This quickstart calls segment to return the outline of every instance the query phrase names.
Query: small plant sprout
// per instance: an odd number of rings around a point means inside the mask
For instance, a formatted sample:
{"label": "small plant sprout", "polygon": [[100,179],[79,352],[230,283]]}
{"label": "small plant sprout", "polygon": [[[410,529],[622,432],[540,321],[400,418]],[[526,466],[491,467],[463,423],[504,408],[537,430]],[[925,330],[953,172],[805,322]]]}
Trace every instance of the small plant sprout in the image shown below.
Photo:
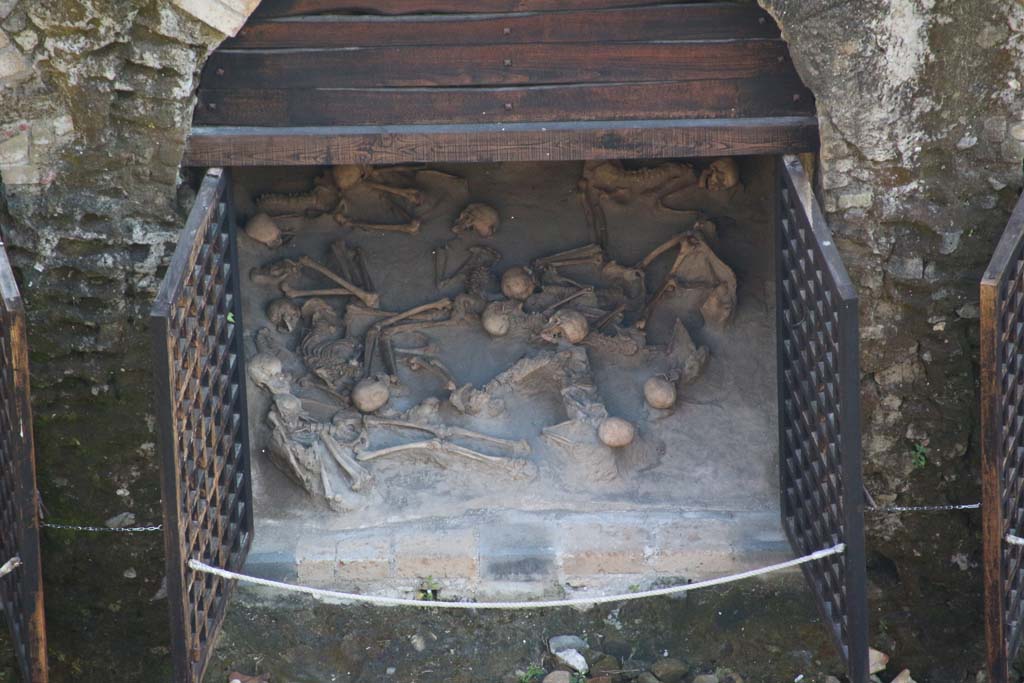
{"label": "small plant sprout", "polygon": [[419,588],[417,591],[418,599],[422,601],[438,601],[440,598],[441,586],[431,575],[422,580]]}
{"label": "small plant sprout", "polygon": [[927,455],[929,450],[927,446],[922,443],[916,443],[913,447],[911,461],[914,469],[923,469],[928,463]]}
{"label": "small plant sprout", "polygon": [[532,663],[527,669],[519,678],[519,683],[534,683],[539,680],[547,673],[545,669],[540,666]]}

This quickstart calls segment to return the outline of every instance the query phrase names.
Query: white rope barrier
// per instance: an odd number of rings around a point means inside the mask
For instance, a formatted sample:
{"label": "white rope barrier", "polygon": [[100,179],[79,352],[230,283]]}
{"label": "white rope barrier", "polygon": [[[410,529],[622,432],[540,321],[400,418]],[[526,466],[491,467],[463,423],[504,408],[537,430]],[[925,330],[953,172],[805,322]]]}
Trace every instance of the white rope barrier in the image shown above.
{"label": "white rope barrier", "polygon": [[672,595],[747,579],[817,561],[845,552],[845,544],[841,544],[787,561],[739,573],[682,585],[625,594],[578,598],[536,601],[478,602],[435,601],[363,595],[309,587],[255,577],[211,566],[195,559],[189,560],[188,565],[192,570],[246,583],[280,590],[305,594],[315,598],[339,601],[363,603],[380,606],[400,606],[426,608],[485,610],[516,610],[587,606],[600,604],[621,602]]}
{"label": "white rope barrier", "polygon": [[15,556],[0,566],[0,578],[1,578],[11,573],[23,564],[19,556]]}

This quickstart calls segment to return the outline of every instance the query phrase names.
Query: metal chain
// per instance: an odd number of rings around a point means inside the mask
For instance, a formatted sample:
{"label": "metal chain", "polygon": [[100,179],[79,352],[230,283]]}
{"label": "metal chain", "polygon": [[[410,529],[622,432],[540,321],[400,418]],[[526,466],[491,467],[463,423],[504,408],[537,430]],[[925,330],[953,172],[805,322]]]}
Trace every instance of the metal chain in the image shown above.
{"label": "metal chain", "polygon": [[884,514],[911,512],[935,512],[981,509],[981,503],[961,504],[932,505],[916,506],[889,506],[879,507],[868,489],[865,485],[862,490],[866,504],[866,512]]}
{"label": "metal chain", "polygon": [[46,522],[42,522],[41,527],[46,528],[59,529],[86,532],[136,533],[143,532],[157,532],[163,529],[163,525],[132,527],[102,527],[78,525],[70,525]]}
{"label": "metal chain", "polygon": [[[927,506],[903,506],[867,507],[865,512],[881,514],[887,514],[909,512],[935,512],[973,510],[981,508],[981,503],[966,504],[931,505]],[[45,522],[41,522],[40,527],[47,528],[85,532],[132,533],[158,532],[163,530],[163,525],[128,527],[103,527],[80,525],[74,525]]]}
{"label": "metal chain", "polygon": [[890,513],[913,512],[926,512],[949,511],[981,509],[981,503],[973,503],[971,504],[957,504],[941,505],[919,506],[899,506],[871,507],[867,508],[868,512],[885,514]]}

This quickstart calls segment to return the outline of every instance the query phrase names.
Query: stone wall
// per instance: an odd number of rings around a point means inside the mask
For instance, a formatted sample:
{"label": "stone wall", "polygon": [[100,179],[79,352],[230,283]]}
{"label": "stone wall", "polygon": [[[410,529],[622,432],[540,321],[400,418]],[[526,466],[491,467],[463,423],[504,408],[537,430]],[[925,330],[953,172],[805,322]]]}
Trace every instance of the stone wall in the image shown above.
{"label": "stone wall", "polygon": [[[181,223],[189,192],[179,189],[179,165],[199,68],[209,51],[244,22],[257,0],[0,0],[0,222],[28,302],[41,491],[53,519],[93,523],[127,510],[140,522],[156,521],[160,512],[151,411],[146,313]],[[762,0],[783,28],[800,72],[819,100],[826,210],[862,295],[865,451],[868,486],[880,504],[977,501],[977,281],[1021,187],[1024,152],[1024,8],[1018,0],[813,0]],[[938,681],[980,667],[978,516],[965,515],[871,517],[874,642],[919,671],[929,667]],[[45,542],[52,658],[58,680],[89,680],[117,664],[125,681],[165,672],[165,601],[153,601],[162,577],[161,542],[151,537],[97,538],[50,533]]]}
{"label": "stone wall", "polygon": [[[977,377],[978,281],[1020,192],[1024,144],[1024,3],[1001,0],[870,0],[856,3],[767,0],[763,3],[781,25],[800,74],[817,98],[822,131],[821,159],[826,209],[838,242],[862,297],[862,355],[866,481],[878,504],[905,505],[979,501]],[[869,516],[875,645],[922,662],[933,659],[947,666],[933,680],[955,680],[952,667],[978,665],[978,653],[945,661],[942,652],[962,652],[965,639],[976,645],[980,637],[979,515],[968,514]]]}
{"label": "stone wall", "polygon": [[[117,513],[132,512],[138,523],[158,523],[161,513],[151,405],[152,384],[147,327],[148,309],[180,229],[188,196],[178,196],[179,168],[186,132],[190,124],[197,70],[211,49],[242,24],[255,2],[204,0],[0,0],[0,197],[0,222],[28,305],[40,490],[53,520],[99,525]],[[156,600],[163,574],[160,534],[110,538],[46,532],[44,541],[51,661],[59,680],[168,680],[166,600]]]}

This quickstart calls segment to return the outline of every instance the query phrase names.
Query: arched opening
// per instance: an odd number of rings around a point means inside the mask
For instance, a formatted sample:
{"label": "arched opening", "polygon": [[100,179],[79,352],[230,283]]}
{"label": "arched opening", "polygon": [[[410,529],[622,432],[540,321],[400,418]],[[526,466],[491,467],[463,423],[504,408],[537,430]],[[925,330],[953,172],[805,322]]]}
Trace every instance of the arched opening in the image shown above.
{"label": "arched opening", "polygon": [[199,679],[229,592],[227,584],[186,568],[188,559],[326,586],[400,592],[413,581],[447,596],[542,595],[583,585],[611,590],[668,579],[708,577],[845,542],[846,555],[807,566],[805,573],[856,681],[867,667],[856,354],[856,300],[801,165],[790,154],[815,152],[818,136],[812,96],[800,82],[772,19],[752,5],[635,3],[592,0],[460,3],[374,3],[289,0],[263,3],[246,26],[212,55],[204,70],[185,165],[209,171],[155,309],[166,499],[169,562],[182,681]]}

